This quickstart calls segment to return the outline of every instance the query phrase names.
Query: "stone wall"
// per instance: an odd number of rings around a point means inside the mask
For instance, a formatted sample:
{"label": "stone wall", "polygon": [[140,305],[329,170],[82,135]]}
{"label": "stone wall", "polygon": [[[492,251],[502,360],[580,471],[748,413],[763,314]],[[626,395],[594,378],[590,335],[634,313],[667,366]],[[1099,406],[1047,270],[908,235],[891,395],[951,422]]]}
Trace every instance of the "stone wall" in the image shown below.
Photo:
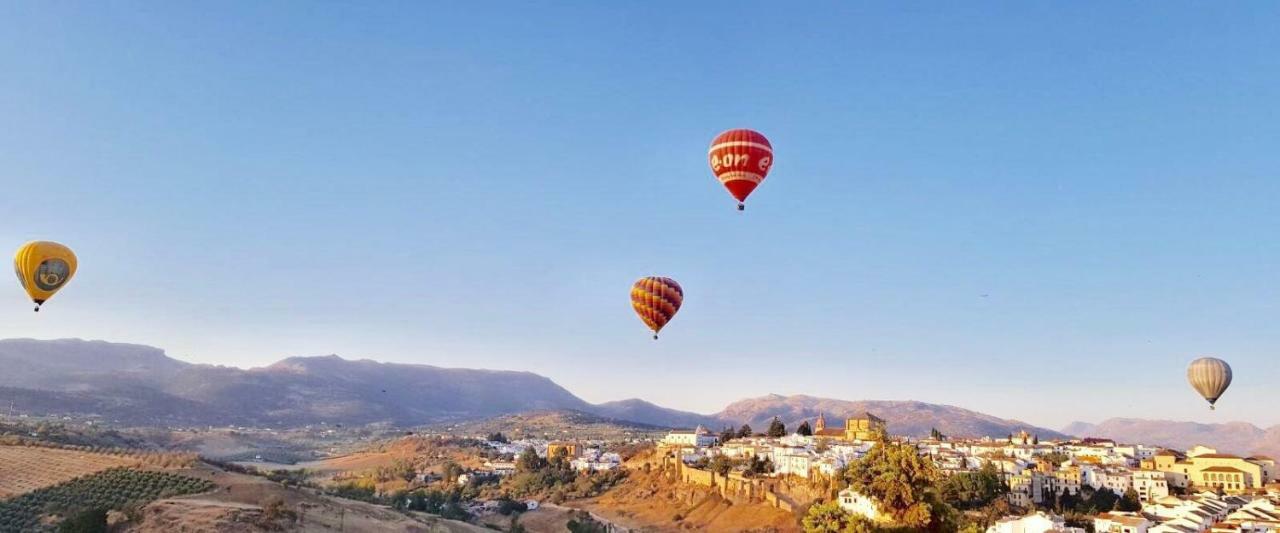
{"label": "stone wall", "polygon": [[777,493],[779,480],[771,478],[747,478],[736,472],[730,472],[726,477],[711,471],[690,467],[674,456],[663,454],[659,457],[661,468],[673,478],[687,484],[710,487],[719,495],[729,501],[742,504],[753,503],[763,503],[790,512],[795,512],[795,506],[784,496]]}

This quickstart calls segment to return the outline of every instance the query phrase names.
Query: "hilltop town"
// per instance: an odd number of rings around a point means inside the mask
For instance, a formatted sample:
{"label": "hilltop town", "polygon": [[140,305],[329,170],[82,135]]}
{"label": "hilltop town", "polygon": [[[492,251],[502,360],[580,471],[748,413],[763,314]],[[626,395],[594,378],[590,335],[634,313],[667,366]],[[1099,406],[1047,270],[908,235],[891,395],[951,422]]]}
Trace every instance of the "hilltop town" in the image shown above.
{"label": "hilltop town", "polygon": [[[938,432],[925,439],[887,437],[885,421],[868,412],[845,419],[843,427],[830,427],[823,415],[789,433],[776,420],[764,434],[729,430],[717,435],[703,428],[671,432],[657,445],[657,453],[686,482],[714,486],[728,497],[747,497],[776,506],[798,510],[802,492],[793,487],[818,488],[823,495],[811,498],[809,516],[826,501],[835,503],[837,510],[825,509],[829,523],[806,522],[809,530],[819,530],[842,521],[863,521],[883,527],[911,526],[895,522],[894,502],[886,502],[849,486],[850,473],[880,445],[910,449],[936,473],[936,488],[954,507],[1000,513],[985,529],[996,533],[1031,533],[1047,531],[1107,531],[1121,533],[1259,532],[1280,530],[1280,493],[1275,460],[1265,456],[1241,457],[1201,445],[1182,452],[1138,443],[1120,443],[1102,439],[1044,440],[1024,431],[1004,439],[989,438],[973,439],[951,438]],[[978,490],[947,492],[962,482],[979,486]]]}

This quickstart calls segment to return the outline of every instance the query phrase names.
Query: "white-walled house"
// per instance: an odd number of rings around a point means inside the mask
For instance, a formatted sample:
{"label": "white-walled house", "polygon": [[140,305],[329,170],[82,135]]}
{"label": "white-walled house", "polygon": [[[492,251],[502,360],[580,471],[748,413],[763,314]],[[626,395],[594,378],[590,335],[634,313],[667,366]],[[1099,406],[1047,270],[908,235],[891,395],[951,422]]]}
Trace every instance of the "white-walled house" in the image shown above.
{"label": "white-walled house", "polygon": [[1094,533],[1147,533],[1149,528],[1153,526],[1152,522],[1139,514],[1113,512],[1115,513],[1103,513],[1094,518]]}
{"label": "white-walled house", "polygon": [[1169,496],[1170,492],[1166,473],[1153,470],[1135,470],[1132,475],[1132,480],[1133,486],[1139,496],[1140,501],[1144,503]]}
{"label": "white-walled house", "polygon": [[853,515],[875,522],[882,520],[878,507],[872,499],[850,488],[839,491],[837,500],[839,507]]}
{"label": "white-walled house", "polygon": [[712,446],[718,442],[719,437],[713,434],[701,425],[691,431],[671,431],[664,437],[662,443],[669,446],[684,446],[703,447]]}
{"label": "white-walled house", "polygon": [[1051,532],[1076,533],[1086,533],[1083,528],[1066,527],[1064,518],[1050,513],[1036,512],[1022,517],[1007,517],[1000,520],[987,529],[987,533],[1047,533]]}

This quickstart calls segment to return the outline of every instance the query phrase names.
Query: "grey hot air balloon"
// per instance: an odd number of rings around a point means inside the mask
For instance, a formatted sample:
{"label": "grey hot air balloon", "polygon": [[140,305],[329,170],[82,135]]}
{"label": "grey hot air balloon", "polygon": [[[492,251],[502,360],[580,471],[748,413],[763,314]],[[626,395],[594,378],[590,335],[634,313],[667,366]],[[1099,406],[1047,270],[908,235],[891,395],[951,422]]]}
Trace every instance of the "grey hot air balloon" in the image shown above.
{"label": "grey hot air balloon", "polygon": [[1210,357],[1204,357],[1191,362],[1187,371],[1188,380],[1194,389],[1210,403],[1210,409],[1214,409],[1214,404],[1232,383],[1232,369],[1225,361]]}

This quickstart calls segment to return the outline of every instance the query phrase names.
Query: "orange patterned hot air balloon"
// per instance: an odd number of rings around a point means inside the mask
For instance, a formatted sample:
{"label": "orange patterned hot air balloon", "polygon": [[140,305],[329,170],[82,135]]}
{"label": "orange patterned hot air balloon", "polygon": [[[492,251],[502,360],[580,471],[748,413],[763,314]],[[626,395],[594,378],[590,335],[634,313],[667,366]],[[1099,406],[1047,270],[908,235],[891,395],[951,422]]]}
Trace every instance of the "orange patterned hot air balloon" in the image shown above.
{"label": "orange patterned hot air balloon", "polygon": [[739,202],[738,207],[740,211],[745,209],[744,201],[766,177],[772,165],[773,153],[771,145],[765,136],[758,132],[747,129],[733,129],[721,133],[712,141],[708,156],[710,165],[716,177]]}
{"label": "orange patterned hot air balloon", "polygon": [[680,308],[683,298],[683,290],[676,281],[665,277],[649,276],[636,281],[631,290],[631,300],[635,311],[641,319],[654,333],[654,339],[658,338],[657,334],[672,318]]}

